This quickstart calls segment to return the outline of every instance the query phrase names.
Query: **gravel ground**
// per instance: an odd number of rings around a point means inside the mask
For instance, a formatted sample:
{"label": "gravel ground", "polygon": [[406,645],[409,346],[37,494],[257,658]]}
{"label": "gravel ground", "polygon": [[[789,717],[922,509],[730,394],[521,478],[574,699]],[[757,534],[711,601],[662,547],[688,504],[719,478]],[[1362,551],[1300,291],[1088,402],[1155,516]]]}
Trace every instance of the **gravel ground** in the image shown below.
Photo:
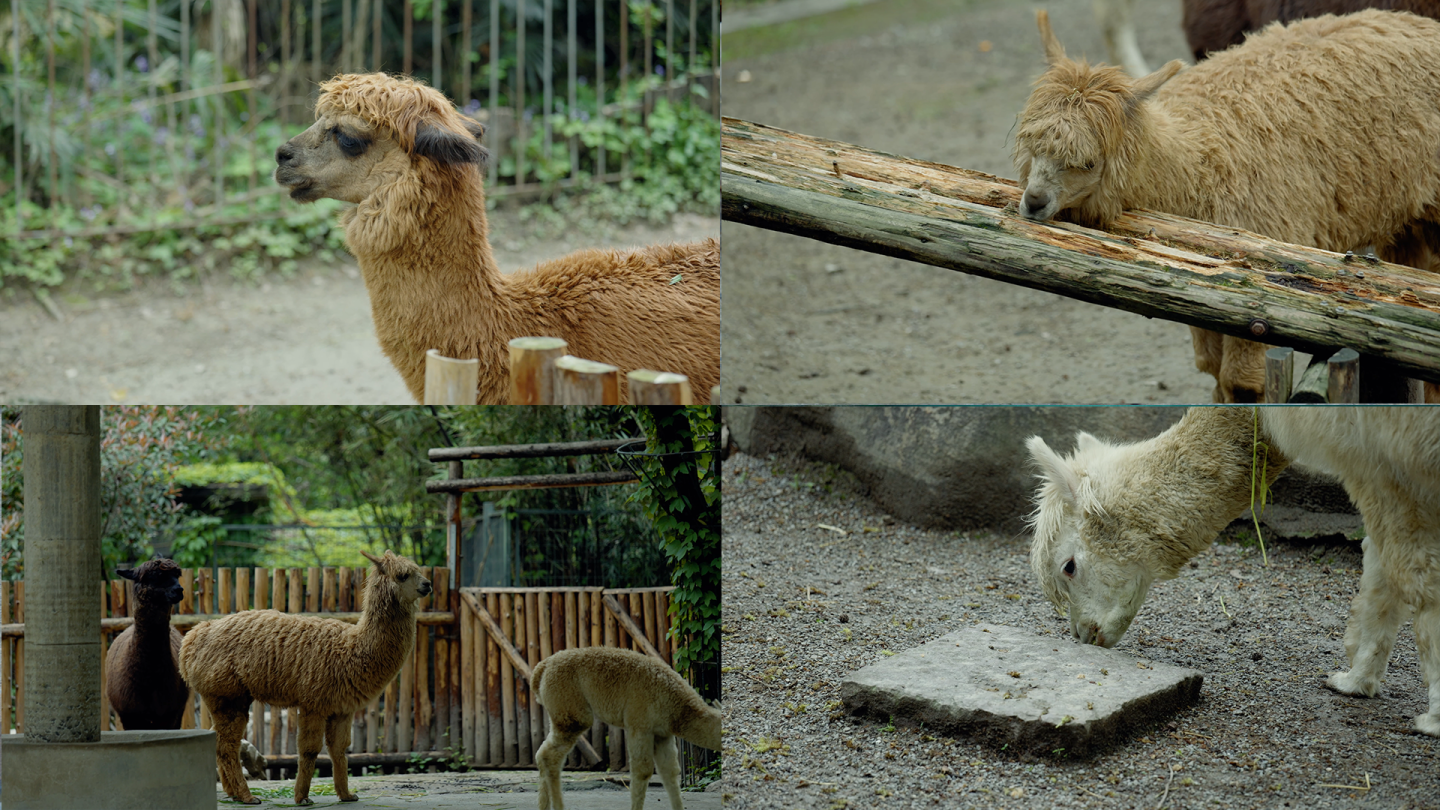
{"label": "gravel ground", "polygon": [[[1236,526],[1173,581],[1157,583],[1118,649],[1131,655],[1200,669],[1206,676],[1199,703],[1088,760],[1024,759],[966,741],[851,718],[840,707],[838,687],[849,672],[981,620],[1032,629],[1070,644],[1068,628],[1032,581],[1027,558],[1030,536],[927,530],[901,525],[864,497],[860,484],[831,466],[736,455],[725,466],[723,609],[725,790],[730,808],[1131,807],[1440,807],[1435,740],[1412,731],[1411,718],[1425,710],[1425,694],[1411,630],[1402,629],[1381,694],[1372,700],[1343,697],[1321,686],[1322,676],[1345,667],[1342,634],[1361,565],[1358,544],[1325,545],[1269,540],[1269,569],[1262,568],[1259,551]],[[1324,786],[1368,784],[1369,791]]]}

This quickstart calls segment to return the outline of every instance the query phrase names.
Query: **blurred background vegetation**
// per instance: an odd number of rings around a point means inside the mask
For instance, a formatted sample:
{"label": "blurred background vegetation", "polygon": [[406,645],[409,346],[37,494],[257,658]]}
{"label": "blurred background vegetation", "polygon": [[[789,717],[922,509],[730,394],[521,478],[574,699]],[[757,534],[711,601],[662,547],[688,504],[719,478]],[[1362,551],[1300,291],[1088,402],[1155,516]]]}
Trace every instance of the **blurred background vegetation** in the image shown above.
{"label": "blurred background vegetation", "polygon": [[334,214],[343,204],[328,200],[302,207],[284,198],[269,178],[275,148],[308,124],[318,81],[340,71],[407,71],[444,90],[465,111],[487,121],[494,164],[487,189],[492,202],[507,194],[534,207],[536,227],[588,218],[661,220],[681,210],[718,214],[718,101],[714,76],[717,0],[286,0],[263,3],[246,0],[11,0],[0,12],[0,252],[0,290],[45,289],[78,278],[100,289],[125,288],[152,274],[177,282],[218,269],[245,280],[267,272],[291,273],[306,256],[332,260],[344,244]]}

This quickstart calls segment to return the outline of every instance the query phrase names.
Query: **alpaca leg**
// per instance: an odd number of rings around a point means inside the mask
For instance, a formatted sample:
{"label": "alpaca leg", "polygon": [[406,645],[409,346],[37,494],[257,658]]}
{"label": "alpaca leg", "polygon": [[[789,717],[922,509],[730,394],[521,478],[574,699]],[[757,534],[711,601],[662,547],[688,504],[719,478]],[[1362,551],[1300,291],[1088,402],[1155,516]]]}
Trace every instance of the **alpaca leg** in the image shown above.
{"label": "alpaca leg", "polygon": [[210,705],[216,736],[216,760],[223,790],[233,799],[244,804],[259,804],[260,800],[252,795],[241,771],[239,748],[248,718],[248,704],[240,706],[237,712],[234,707],[218,701],[218,705]]}
{"label": "alpaca leg", "polygon": [[1213,401],[1223,402],[1224,398],[1219,384],[1223,354],[1223,335],[1212,331],[1191,327],[1192,345],[1195,357],[1195,365],[1197,369],[1214,377],[1217,383],[1212,395]]}
{"label": "alpaca leg", "polygon": [[1222,357],[1219,378],[1219,387],[1223,393],[1225,402],[1244,403],[1264,402],[1265,361],[1264,356],[1267,346],[1227,335],[1222,338]]}
{"label": "alpaca leg", "polygon": [[308,797],[309,789],[316,765],[316,760],[323,744],[326,720],[325,716],[316,714],[302,709],[299,713],[299,731],[297,741],[298,754],[297,775],[294,792],[295,804],[300,805],[314,804]]}
{"label": "alpaca leg", "polygon": [[334,787],[339,800],[345,802],[357,801],[359,797],[348,789],[348,748],[351,742],[351,716],[348,712],[330,716],[326,720],[325,732],[326,742],[333,766]]}
{"label": "alpaca leg", "polygon": [[655,740],[652,734],[627,729],[627,751],[632,782],[631,787],[632,810],[643,810],[645,796],[649,780],[654,773]]}
{"label": "alpaca leg", "polygon": [[683,810],[679,781],[680,771],[677,748],[675,738],[671,736],[656,739],[654,757],[655,766],[660,776],[669,797],[671,810]]}
{"label": "alpaca leg", "polygon": [[1428,713],[1415,717],[1415,727],[1423,733],[1440,738],[1440,603],[1432,599],[1416,613],[1413,624],[1421,666],[1428,689]]}
{"label": "alpaca leg", "polygon": [[1330,688],[1345,694],[1373,697],[1377,692],[1386,669],[1399,627],[1408,614],[1408,610],[1387,582],[1378,544],[1371,536],[1362,541],[1363,567],[1359,590],[1351,604],[1351,615],[1344,638],[1347,656],[1352,668],[1347,672],[1332,674],[1326,683]]}
{"label": "alpaca leg", "polygon": [[580,734],[588,727],[588,723],[582,726],[577,723],[565,724],[564,728],[555,726],[552,718],[551,730],[536,755],[536,763],[540,774],[539,797],[539,810],[549,810],[552,801],[556,810],[565,810],[560,787],[560,775],[565,758],[574,746]]}

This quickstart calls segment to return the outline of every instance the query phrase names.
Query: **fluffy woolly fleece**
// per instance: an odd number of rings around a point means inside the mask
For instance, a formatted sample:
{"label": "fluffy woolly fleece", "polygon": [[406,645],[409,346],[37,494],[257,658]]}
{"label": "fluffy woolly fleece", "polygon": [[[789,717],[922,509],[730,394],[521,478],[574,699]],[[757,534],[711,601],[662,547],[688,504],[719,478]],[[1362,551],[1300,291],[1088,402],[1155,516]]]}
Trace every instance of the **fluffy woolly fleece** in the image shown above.
{"label": "fluffy woolly fleece", "polygon": [[134,581],[135,623],[117,636],[110,647],[106,662],[106,696],[126,730],[181,729],[189,691],[177,668],[182,639],[179,631],[170,624],[171,607],[183,600],[183,588],[179,583],[180,567],[171,560],[162,558],[148,561],[131,570],[117,570],[116,575]]}
{"label": "fluffy woolly fleece", "polygon": [[1081,432],[1074,453],[1064,458],[1035,436],[1027,444],[1043,478],[1031,524],[1035,530],[1030,561],[1044,591],[1058,608],[1068,608],[1075,636],[1083,642],[1114,647],[1128,628],[1154,579],[1173,579],[1187,561],[1208,546],[1221,528],[1250,505],[1252,496],[1292,461],[1337,476],[1363,516],[1368,536],[1363,542],[1363,570],[1344,639],[1351,670],[1330,676],[1327,686],[1346,695],[1374,696],[1378,690],[1400,625],[1412,615],[1420,661],[1429,690],[1428,712],[1414,719],[1418,731],[1440,737],[1440,417],[1429,408],[1192,408],[1175,426],[1156,438],[1130,445],[1111,445]]}
{"label": "fluffy woolly fleece", "polygon": [[335,792],[344,801],[352,801],[345,755],[350,743],[351,715],[370,701],[393,679],[414,645],[416,600],[431,592],[431,585],[412,561],[387,551],[382,558],[365,554],[374,564],[364,586],[362,615],[356,625],[333,619],[289,615],[272,610],[250,610],[198,625],[185,635],[180,654],[180,673],[205,702],[214,717],[217,736],[217,760],[225,793],[246,804],[258,804],[239,773],[238,750],[252,700],[300,710],[295,804],[310,804],[308,790],[322,742],[328,745],[333,764]]}
{"label": "fluffy woolly fleece", "polygon": [[[1340,252],[1372,245],[1388,261],[1434,270],[1440,261],[1440,115],[1440,23],[1407,13],[1367,11],[1341,17],[1327,16],[1269,28],[1191,68],[1175,60],[1144,78],[1132,79],[1119,69],[1068,60],[1042,12],[1038,16],[1049,68],[1042,76],[1020,116],[1013,155],[1024,191],[1020,213],[1042,221],[1063,212],[1082,225],[1104,228],[1125,209],[1146,208],[1250,230],[1275,239]],[[1193,329],[1197,367],[1217,377],[1217,401],[1259,401],[1263,395],[1263,345]]]}
{"label": "fluffy woolly fleece", "polygon": [[563,809],[559,777],[564,758],[596,718],[610,725],[625,727],[632,784],[632,810],[642,810],[648,780],[658,769],[668,794],[672,810],[682,810],[675,736],[712,750],[721,750],[721,711],[707,706],[690,685],[665,663],[643,654],[619,648],[592,647],[563,650],[541,661],[532,672],[531,686],[549,716],[550,732],[535,757],[540,774],[539,810]]}
{"label": "fluffy woolly fleece", "polygon": [[1432,18],[1440,18],[1440,1],[1434,0],[1185,0],[1182,4],[1182,25],[1194,57],[1198,62],[1212,53],[1243,43],[1246,33],[1261,29],[1274,22],[1287,23],[1300,19],[1328,14],[1345,14],[1367,9],[1405,11]]}
{"label": "fluffy woolly fleece", "polygon": [[686,374],[694,391],[707,392],[719,381],[720,256],[717,240],[630,250],[586,250],[506,275],[496,266],[488,238],[482,170],[486,155],[476,142],[484,127],[462,116],[442,93],[413,80],[378,74],[342,75],[322,84],[316,112],[323,131],[310,130],[280,148],[276,180],[301,191],[317,175],[355,158],[332,147],[324,139],[328,126],[349,124],[364,134],[359,140],[370,150],[396,145],[356,207],[341,214],[349,249],[357,258],[368,288],[378,340],[417,401],[423,398],[425,351],[432,348],[449,357],[479,359],[479,404],[508,403],[508,340],[527,335],[565,338],[572,355],[620,367],[622,396],[626,396],[625,372],[642,368]]}

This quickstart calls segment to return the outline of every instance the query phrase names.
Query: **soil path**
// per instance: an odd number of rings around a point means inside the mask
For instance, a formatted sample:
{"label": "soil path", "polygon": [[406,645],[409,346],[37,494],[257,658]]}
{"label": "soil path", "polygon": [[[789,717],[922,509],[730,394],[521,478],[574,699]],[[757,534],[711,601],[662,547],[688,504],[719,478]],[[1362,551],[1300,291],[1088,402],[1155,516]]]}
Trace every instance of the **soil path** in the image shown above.
{"label": "soil path", "polygon": [[[28,295],[0,304],[0,402],[162,403],[167,404],[411,404],[410,393],[376,342],[367,292],[354,261],[347,255],[340,265],[308,264],[291,279],[270,278],[257,285],[239,284],[224,276],[194,284],[179,294],[160,283],[127,294],[92,297],[72,291],[58,297],[59,321]],[[573,228],[560,240],[541,243],[524,235],[530,230],[512,210],[490,214],[496,259],[506,273],[589,246],[621,247],[719,236],[719,222],[715,217],[683,214],[664,225],[633,225],[621,228],[592,225]]]}
{"label": "soil path", "polygon": [[[723,226],[725,295],[723,388],[726,402],[765,403],[1189,403],[1210,401],[1213,380],[1195,369],[1186,327],[998,282],[727,222]],[[1012,0],[886,0],[781,24],[725,34],[725,115],[1013,178],[1009,133],[1043,63],[1034,11],[1048,7],[1057,34],[1072,55],[1108,62],[1089,2],[1016,2]],[[1139,42],[1151,65],[1188,57],[1176,0],[1139,0],[1135,13]]]}

